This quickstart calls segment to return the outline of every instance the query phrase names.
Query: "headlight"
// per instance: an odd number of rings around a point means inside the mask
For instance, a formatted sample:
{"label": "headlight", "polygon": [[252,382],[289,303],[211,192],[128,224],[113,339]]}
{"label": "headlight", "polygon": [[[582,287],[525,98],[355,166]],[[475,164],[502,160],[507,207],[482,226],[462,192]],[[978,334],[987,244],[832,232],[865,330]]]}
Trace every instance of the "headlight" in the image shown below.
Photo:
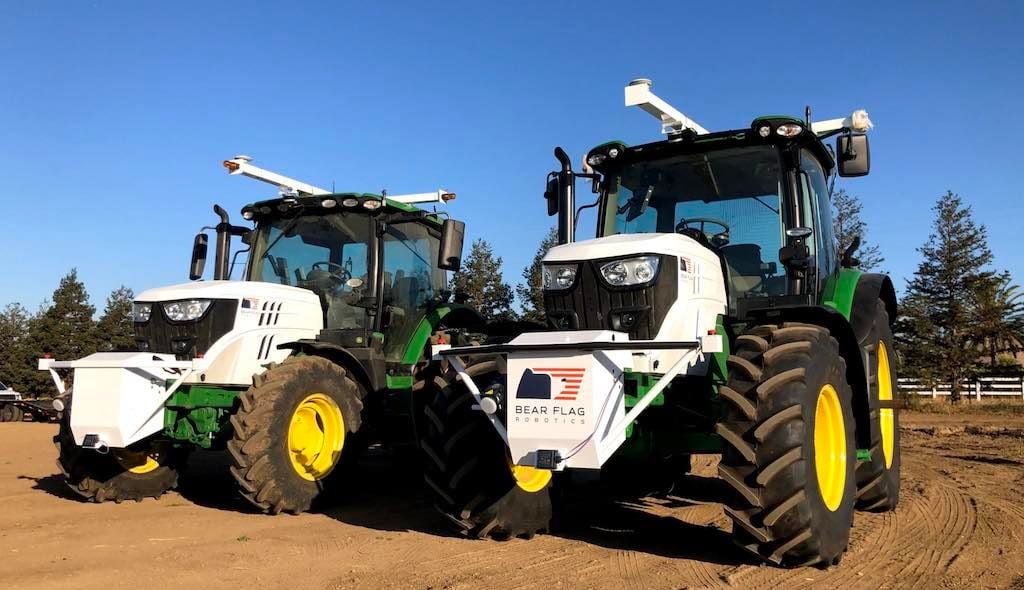
{"label": "headlight", "polygon": [[574,284],[577,271],[577,265],[573,264],[552,264],[543,266],[543,288],[546,290],[562,290],[570,288]]}
{"label": "headlight", "polygon": [[196,320],[202,316],[211,304],[211,300],[205,299],[193,299],[190,300],[170,302],[163,305],[164,312],[168,319],[179,322]]}
{"label": "headlight", "polygon": [[645,256],[634,258],[612,261],[603,265],[600,270],[604,279],[612,286],[625,286],[645,284],[653,280],[657,274],[660,258],[656,256]]}
{"label": "headlight", "polygon": [[139,322],[141,323],[148,322],[151,316],[152,306],[150,303],[139,303],[133,303],[132,312],[132,316],[135,322]]}

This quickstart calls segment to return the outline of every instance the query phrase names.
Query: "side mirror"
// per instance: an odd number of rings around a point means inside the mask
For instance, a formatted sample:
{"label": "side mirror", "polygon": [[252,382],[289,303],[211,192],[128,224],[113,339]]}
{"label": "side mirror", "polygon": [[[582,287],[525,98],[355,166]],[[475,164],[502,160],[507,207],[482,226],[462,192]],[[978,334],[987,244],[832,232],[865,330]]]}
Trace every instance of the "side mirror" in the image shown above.
{"label": "side mirror", "polygon": [[201,279],[204,271],[208,248],[208,237],[205,233],[200,233],[195,236],[191,260],[189,279],[194,281]]}
{"label": "side mirror", "polygon": [[443,222],[440,246],[438,257],[438,268],[445,270],[456,271],[460,269],[463,247],[465,227],[465,222],[452,219],[447,219]]}
{"label": "side mirror", "polygon": [[548,175],[544,196],[547,203],[547,215],[552,216],[558,213],[558,195],[559,191],[558,180],[558,174],[553,172]]}
{"label": "side mirror", "polygon": [[870,168],[870,153],[868,139],[865,134],[850,134],[840,135],[837,139],[838,174],[842,177],[856,177],[868,175]]}

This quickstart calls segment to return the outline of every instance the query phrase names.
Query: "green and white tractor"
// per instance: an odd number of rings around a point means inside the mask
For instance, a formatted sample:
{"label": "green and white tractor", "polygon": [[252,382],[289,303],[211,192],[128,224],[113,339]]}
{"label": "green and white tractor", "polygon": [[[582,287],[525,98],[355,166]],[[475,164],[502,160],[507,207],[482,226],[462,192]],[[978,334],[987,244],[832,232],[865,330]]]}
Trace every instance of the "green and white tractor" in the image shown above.
{"label": "green and white tractor", "polygon": [[[464,224],[414,204],[443,204],[455,196],[445,191],[404,196],[335,193],[255,167],[246,156],[223,162],[229,172],[269,182],[280,188],[279,197],[244,206],[241,215],[255,227],[232,226],[227,213],[217,205],[216,238],[214,281],[201,281],[207,254],[207,233],[196,235],[189,283],[143,291],[134,302],[135,348],[129,351],[94,354],[72,362],[41,358],[38,368],[50,371],[61,395],[56,404],[64,413],[58,437],[59,464],[71,488],[90,501],[138,499],[158,496],[174,486],[188,451],[227,449],[232,460],[231,472],[243,497],[267,512],[301,512],[344,474],[337,466],[360,447],[377,443],[412,446],[411,393],[430,342],[459,336],[445,329],[479,323],[479,317],[468,307],[448,303],[447,271],[459,268]],[[240,253],[245,258],[243,280],[229,280]],[[231,237],[240,237],[246,247],[231,256]],[[73,369],[73,387],[65,392],[62,372]]]}
{"label": "green and white tractor", "polygon": [[[832,231],[830,196],[833,177],[868,174],[867,113],[821,122],[783,116],[758,117],[743,128],[710,133],[651,92],[649,80],[637,80],[625,88],[626,106],[638,106],[660,120],[665,140],[632,147],[616,140],[593,148],[585,157],[584,173],[575,173],[563,149],[554,150],[562,168],[548,176],[548,214],[558,214],[559,243],[543,258],[544,302],[549,331],[521,335],[502,345],[435,347],[439,376],[428,385],[434,397],[424,411],[420,432],[427,479],[440,510],[469,537],[528,537],[548,529],[554,512],[553,491],[596,479],[610,486],[624,467],[642,475],[683,475],[693,454],[721,453],[718,475],[734,541],[763,559],[780,565],[837,564],[848,545],[855,509],[891,511],[898,503],[900,458],[891,324],[896,315],[895,291],[887,276],[857,271],[854,249],[839,253]],[[598,194],[596,238],[575,242],[575,179],[588,178]],[[824,140],[837,136],[835,152]]]}

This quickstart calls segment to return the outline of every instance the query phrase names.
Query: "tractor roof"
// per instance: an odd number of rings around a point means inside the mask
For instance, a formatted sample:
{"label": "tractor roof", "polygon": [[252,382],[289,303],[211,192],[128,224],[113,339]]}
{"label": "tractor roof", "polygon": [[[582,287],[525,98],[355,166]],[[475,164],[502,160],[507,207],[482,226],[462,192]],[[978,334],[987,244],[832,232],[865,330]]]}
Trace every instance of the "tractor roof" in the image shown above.
{"label": "tractor roof", "polygon": [[[327,214],[339,211],[346,211],[371,215],[383,213],[422,213],[425,219],[437,224],[442,223],[437,213],[424,210],[409,204],[388,198],[379,194],[366,193],[342,192],[313,195],[287,196],[250,203],[242,208],[242,216],[248,220],[257,219],[262,216],[278,216],[293,209],[302,208],[311,213]],[[369,206],[364,203],[374,203]]]}

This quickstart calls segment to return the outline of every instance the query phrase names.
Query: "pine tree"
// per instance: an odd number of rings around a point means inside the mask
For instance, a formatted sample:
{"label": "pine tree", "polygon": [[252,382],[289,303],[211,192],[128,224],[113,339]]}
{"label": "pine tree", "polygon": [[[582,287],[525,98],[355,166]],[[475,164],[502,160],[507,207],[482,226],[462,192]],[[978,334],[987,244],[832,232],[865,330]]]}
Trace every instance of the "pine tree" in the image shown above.
{"label": "pine tree", "polygon": [[852,243],[855,236],[860,236],[861,244],[854,256],[860,261],[859,268],[866,271],[878,268],[885,261],[877,245],[869,245],[866,238],[867,232],[867,226],[861,218],[862,204],[857,196],[849,194],[843,189],[837,189],[832,196],[833,218],[833,231],[837,241],[840,253],[844,252]]}
{"label": "pine tree", "polygon": [[488,320],[509,320],[515,317],[511,307],[513,300],[512,288],[504,282],[501,269],[502,259],[494,255],[493,250],[489,243],[482,239],[478,239],[473,242],[471,250],[460,270],[453,275],[452,288],[457,300],[464,300]]}
{"label": "pine tree", "polygon": [[524,282],[517,285],[516,292],[521,303],[522,309],[521,319],[530,321],[545,322],[545,316],[542,286],[542,260],[549,250],[557,244],[558,235],[557,228],[551,228],[540,244],[531,264],[523,270],[522,275]]}
{"label": "pine tree", "polygon": [[97,330],[99,341],[99,349],[105,351],[118,351],[131,350],[135,342],[132,315],[132,307],[134,296],[133,290],[123,285],[108,296],[104,312],[97,324]]}
{"label": "pine tree", "polygon": [[[52,296],[52,303],[43,309],[39,313],[29,324],[28,346],[34,359],[46,355],[59,360],[76,360],[98,351],[99,343],[94,319],[95,307],[90,304],[88,294],[83,283],[78,279],[77,270],[73,269],[61,279]],[[46,373],[36,371],[30,386],[35,391],[51,392],[54,386]]]}
{"label": "pine tree", "polygon": [[980,355],[977,339],[978,310],[977,299],[979,290],[993,280],[993,273],[985,269],[993,259],[987,243],[986,227],[974,223],[970,207],[964,205],[961,198],[950,191],[940,198],[933,208],[936,214],[934,230],[925,244],[918,249],[923,258],[909,283],[903,305],[903,312],[897,326],[900,336],[901,351],[910,374],[951,383],[951,402],[959,401],[962,380],[971,375],[973,367]]}
{"label": "pine tree", "polygon": [[0,381],[12,388],[26,394],[29,390],[31,373],[36,368],[31,361],[27,344],[30,316],[27,310],[18,303],[10,303],[0,313]]}
{"label": "pine tree", "polygon": [[976,328],[979,343],[988,361],[989,367],[996,367],[1001,353],[1007,353],[1011,356],[1024,348],[1024,293],[1020,292],[1018,286],[1012,284],[1009,273],[1004,272],[995,276],[989,281],[980,285],[977,291],[977,313],[978,317]]}

